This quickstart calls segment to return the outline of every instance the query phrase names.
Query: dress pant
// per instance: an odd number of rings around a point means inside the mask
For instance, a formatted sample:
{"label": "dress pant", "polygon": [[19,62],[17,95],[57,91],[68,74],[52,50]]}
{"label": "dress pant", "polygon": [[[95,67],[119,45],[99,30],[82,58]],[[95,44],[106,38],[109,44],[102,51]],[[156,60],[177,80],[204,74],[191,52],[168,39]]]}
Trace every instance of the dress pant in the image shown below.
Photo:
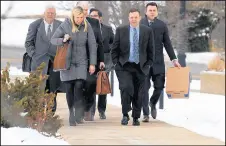
{"label": "dress pant", "polygon": [[54,112],[56,112],[57,104],[56,98],[57,96],[57,90],[56,92],[53,86],[53,84],[55,83],[51,82],[50,78],[56,78],[55,76],[58,74],[54,73],[53,72],[53,64],[52,60],[49,60],[47,74],[48,75],[52,76],[50,77],[46,80],[45,92],[46,91],[48,92],[46,93],[51,93],[51,92],[55,93],[54,102],[53,102],[54,104],[52,108],[52,112],[56,113]]}
{"label": "dress pant", "polygon": [[152,80],[152,81],[154,85],[154,91],[150,99],[150,102],[154,105],[156,105],[164,88],[165,80],[165,76],[164,72],[163,74],[153,74],[153,68],[151,68],[150,71],[149,75],[145,80],[145,95],[142,102],[143,111],[143,115],[148,116],[149,114],[149,90],[151,86],[151,78]]}
{"label": "dress pant", "polygon": [[[145,81],[146,75],[142,72],[140,68],[140,64],[130,63],[128,62],[123,65],[123,66],[118,62],[115,67],[115,71],[119,82],[119,87],[121,95],[121,99],[122,111],[123,116],[128,115],[128,112],[132,110],[132,117],[135,118],[140,118],[142,103],[142,101],[144,94]],[[132,106],[131,108],[131,104],[132,102]]]}
{"label": "dress pant", "polygon": [[[107,95],[98,95],[98,105],[97,106],[99,114],[100,113],[104,113],[106,111],[107,99]],[[94,101],[92,107],[91,106],[91,111],[92,115],[95,115],[96,107],[96,94],[94,97]],[[109,76],[109,72],[107,72],[108,78]]]}
{"label": "dress pant", "polygon": [[[107,99],[107,95],[98,95],[98,103],[97,108],[99,113],[105,113],[106,109]],[[93,116],[95,115],[96,107],[96,98],[95,96],[95,100],[93,105],[91,109],[91,112]]]}
{"label": "dress pant", "polygon": [[69,112],[73,111],[74,108],[75,113],[75,117],[76,119],[80,119],[81,118],[83,114],[82,112],[84,111],[83,102],[83,92],[84,80],[80,79],[75,79],[77,80],[65,81],[64,82],[66,90],[66,97],[69,110]]}
{"label": "dress pant", "polygon": [[88,72],[87,76],[87,80],[85,82],[84,89],[85,87],[84,92],[84,108],[85,112],[89,112],[94,103],[96,95],[96,87],[97,73],[95,73],[92,75],[91,76]]}

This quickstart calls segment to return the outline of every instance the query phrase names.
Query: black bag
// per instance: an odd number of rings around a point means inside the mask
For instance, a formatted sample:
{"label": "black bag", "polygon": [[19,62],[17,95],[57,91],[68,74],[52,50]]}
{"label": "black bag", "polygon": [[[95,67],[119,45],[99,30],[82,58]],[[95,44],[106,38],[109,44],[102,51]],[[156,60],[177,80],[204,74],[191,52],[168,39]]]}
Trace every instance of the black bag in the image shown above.
{"label": "black bag", "polygon": [[23,56],[22,70],[24,72],[31,72],[31,66],[32,58],[28,55],[27,51]]}

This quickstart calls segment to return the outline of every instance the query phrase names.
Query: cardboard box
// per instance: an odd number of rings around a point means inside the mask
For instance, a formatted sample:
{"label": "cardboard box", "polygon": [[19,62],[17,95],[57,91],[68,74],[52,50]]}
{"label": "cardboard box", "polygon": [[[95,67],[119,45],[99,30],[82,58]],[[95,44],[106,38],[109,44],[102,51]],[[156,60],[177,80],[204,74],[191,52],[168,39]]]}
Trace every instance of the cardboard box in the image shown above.
{"label": "cardboard box", "polygon": [[188,67],[183,67],[179,68],[175,67],[171,67],[167,69],[166,82],[166,91],[168,98],[189,98],[190,86],[191,76],[190,72],[190,68]]}

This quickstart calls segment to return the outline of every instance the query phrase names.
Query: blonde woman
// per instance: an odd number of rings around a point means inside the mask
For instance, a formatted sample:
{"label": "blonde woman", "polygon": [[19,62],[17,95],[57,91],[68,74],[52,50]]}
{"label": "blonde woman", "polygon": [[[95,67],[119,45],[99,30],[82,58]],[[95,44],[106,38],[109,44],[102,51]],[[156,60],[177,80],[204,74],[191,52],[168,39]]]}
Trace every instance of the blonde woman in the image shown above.
{"label": "blonde woman", "polygon": [[51,43],[55,45],[62,45],[66,42],[69,41],[69,46],[68,50],[67,57],[68,70],[60,71],[60,77],[62,82],[64,82],[66,89],[66,95],[69,111],[69,122],[70,126],[76,126],[76,123],[81,123],[83,119],[78,119],[83,113],[83,84],[87,77],[88,59],[90,63],[89,69],[89,73],[92,74],[95,72],[95,67],[97,60],[97,47],[95,38],[94,33],[89,23],[85,19],[84,13],[82,7],[76,6],[78,7],[74,7],[71,13],[71,18],[66,18],[64,22],[59,26],[53,35],[51,39]]}

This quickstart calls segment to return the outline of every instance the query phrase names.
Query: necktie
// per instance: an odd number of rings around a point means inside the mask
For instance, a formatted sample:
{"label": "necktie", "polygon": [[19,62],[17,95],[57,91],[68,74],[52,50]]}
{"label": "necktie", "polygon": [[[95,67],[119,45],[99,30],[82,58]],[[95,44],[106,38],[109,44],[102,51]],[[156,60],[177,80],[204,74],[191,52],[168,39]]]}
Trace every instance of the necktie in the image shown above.
{"label": "necktie", "polygon": [[149,27],[151,27],[153,23],[151,20],[149,23]]}
{"label": "necktie", "polygon": [[101,23],[99,23],[100,25],[100,30],[102,36],[102,28]]}
{"label": "necktie", "polygon": [[47,37],[49,41],[51,38],[51,25],[48,26]]}
{"label": "necktie", "polygon": [[134,30],[133,43],[133,55],[134,61],[137,65],[139,62],[139,48],[138,50],[139,46],[138,35],[136,28],[132,29]]}

